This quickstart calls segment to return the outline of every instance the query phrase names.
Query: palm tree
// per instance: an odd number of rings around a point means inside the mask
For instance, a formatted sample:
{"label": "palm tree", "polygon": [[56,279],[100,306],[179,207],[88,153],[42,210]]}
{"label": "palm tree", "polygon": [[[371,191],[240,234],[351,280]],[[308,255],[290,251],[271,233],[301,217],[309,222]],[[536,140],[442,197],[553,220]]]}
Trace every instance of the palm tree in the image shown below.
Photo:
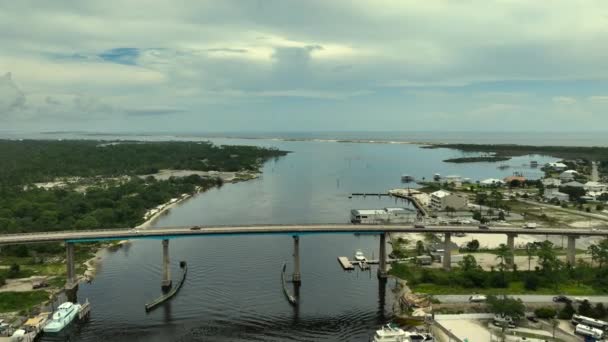
{"label": "palm tree", "polygon": [[526,246],[526,254],[528,258],[528,269],[530,272],[531,268],[531,261],[536,254],[537,246],[535,243],[527,243]]}
{"label": "palm tree", "polygon": [[497,265],[501,273],[503,284],[506,284],[505,279],[506,261],[510,259],[511,260],[512,260],[513,254],[509,247],[508,246],[504,244],[500,244],[497,250],[496,251],[496,259],[500,260],[499,264]]}

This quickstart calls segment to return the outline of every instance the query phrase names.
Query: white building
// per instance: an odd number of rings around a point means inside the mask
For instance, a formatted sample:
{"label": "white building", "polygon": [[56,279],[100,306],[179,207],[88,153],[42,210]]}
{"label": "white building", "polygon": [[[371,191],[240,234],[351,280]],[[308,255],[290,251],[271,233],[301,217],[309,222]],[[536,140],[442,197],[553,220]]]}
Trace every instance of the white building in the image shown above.
{"label": "white building", "polygon": [[448,175],[442,179],[442,182],[446,184],[449,184],[457,188],[461,187],[463,182],[463,178],[461,176],[453,175]]}
{"label": "white building", "polygon": [[603,192],[608,190],[608,186],[605,184],[598,182],[593,181],[589,181],[584,184],[584,189],[589,192]]}
{"label": "white building", "polygon": [[503,180],[491,178],[487,178],[489,179],[482,180],[479,184],[483,186],[501,186],[505,184],[505,183]]}
{"label": "white building", "polygon": [[559,176],[562,182],[568,182],[574,180],[575,176],[578,175],[578,172],[574,170],[567,170],[563,172]]}
{"label": "white building", "polygon": [[431,193],[431,207],[433,210],[440,211],[444,210],[448,207],[454,208],[456,210],[466,209],[468,204],[468,200],[466,196],[451,193],[443,190],[440,190],[435,192]]}
{"label": "white building", "polygon": [[546,187],[559,187],[561,184],[561,180],[557,178],[545,178],[541,180],[542,184]]}
{"label": "white building", "polygon": [[565,187],[582,188],[584,188],[584,184],[581,183],[576,181],[569,181],[571,182],[563,183],[562,186]]}
{"label": "white building", "polygon": [[351,223],[370,224],[407,223],[412,223],[416,221],[417,217],[417,212],[418,211],[406,208],[386,208],[382,209],[357,209],[351,210]]}
{"label": "white building", "polygon": [[550,189],[545,189],[543,196],[546,200],[550,200],[555,199],[559,200],[561,202],[565,202],[569,201],[569,195],[561,192],[557,189],[553,188],[548,188]]}
{"label": "white building", "polygon": [[546,166],[558,171],[560,171],[566,168],[568,166],[564,164],[559,162],[552,162],[554,163],[550,163],[546,164]]}

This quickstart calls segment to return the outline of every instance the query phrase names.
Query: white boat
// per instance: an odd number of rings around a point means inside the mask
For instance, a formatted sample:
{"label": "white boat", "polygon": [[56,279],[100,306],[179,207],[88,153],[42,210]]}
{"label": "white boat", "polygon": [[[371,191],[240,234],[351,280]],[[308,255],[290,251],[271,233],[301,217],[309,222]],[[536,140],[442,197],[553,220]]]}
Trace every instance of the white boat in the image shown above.
{"label": "white boat", "polygon": [[414,180],[413,176],[407,175],[408,174],[404,174],[401,176],[401,180],[404,182],[412,182]]}
{"label": "white boat", "polygon": [[403,341],[414,342],[434,342],[436,341],[434,337],[431,334],[422,332],[406,332],[406,336],[407,338]]}
{"label": "white boat", "polygon": [[75,304],[71,302],[63,302],[57,309],[53,314],[51,319],[48,323],[43,329],[44,333],[48,334],[59,333],[67,326],[76,318],[78,317],[79,311],[81,306],[79,304]]}
{"label": "white boat", "polygon": [[367,260],[362,251],[363,250],[358,249],[355,253],[354,257],[355,259],[356,260],[360,262],[365,261]]}
{"label": "white boat", "polygon": [[402,329],[394,325],[388,324],[383,326],[380,330],[377,330],[372,341],[375,342],[410,342],[407,338],[406,332]]}

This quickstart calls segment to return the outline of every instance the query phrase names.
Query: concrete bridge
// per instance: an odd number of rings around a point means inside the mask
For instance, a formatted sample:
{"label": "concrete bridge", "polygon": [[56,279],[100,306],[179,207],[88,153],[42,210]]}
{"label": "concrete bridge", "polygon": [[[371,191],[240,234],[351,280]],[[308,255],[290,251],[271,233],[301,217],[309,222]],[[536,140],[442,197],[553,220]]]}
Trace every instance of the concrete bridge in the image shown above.
{"label": "concrete bridge", "polygon": [[[263,225],[166,227],[141,230],[120,228],[114,229],[44,232],[35,233],[0,235],[0,245],[58,242],[66,242],[66,257],[67,277],[66,290],[75,289],[77,285],[74,261],[74,243],[120,240],[151,239],[162,240],[163,260],[163,272],[161,285],[163,289],[171,288],[171,280],[169,272],[169,239],[203,236],[261,235],[291,235],[294,239],[294,272],[292,280],[297,283],[301,281],[299,253],[300,237],[313,234],[363,234],[380,235],[378,277],[383,278],[387,277],[386,233],[436,233],[444,235],[444,241],[447,246],[451,241],[451,235],[455,233],[500,234],[507,236],[507,246],[514,251],[514,239],[518,234],[527,235],[552,235],[567,236],[568,240],[567,262],[574,266],[575,260],[575,247],[576,239],[582,236],[594,236],[608,238],[608,229],[541,228],[533,229],[528,229],[509,227],[490,227],[486,229],[482,229],[477,226],[426,226],[420,229],[410,225],[363,225],[341,224],[318,224],[296,225]],[[443,268],[449,270],[451,266],[451,253],[446,247],[443,258]],[[512,264],[512,259],[506,262]]]}

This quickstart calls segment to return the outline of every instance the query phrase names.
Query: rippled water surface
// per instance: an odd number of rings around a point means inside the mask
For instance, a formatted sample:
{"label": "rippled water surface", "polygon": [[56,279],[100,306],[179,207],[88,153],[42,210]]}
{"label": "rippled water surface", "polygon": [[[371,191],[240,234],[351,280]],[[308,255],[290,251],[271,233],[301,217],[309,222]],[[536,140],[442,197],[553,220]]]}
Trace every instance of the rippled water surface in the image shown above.
{"label": "rippled water surface", "polygon": [[[292,271],[292,236],[284,235],[198,237],[171,240],[170,247],[174,280],[179,273],[178,260],[188,261],[189,272],[183,288],[173,300],[146,315],[143,305],[160,294],[161,241],[157,240],[137,241],[115,252],[106,252],[99,274],[92,284],[80,285],[79,299],[89,298],[93,306],[92,320],[76,335],[78,341],[366,341],[376,328],[391,318],[394,282],[380,283],[373,272],[343,272],[335,259],[338,255],[351,256],[359,247],[370,257],[378,254],[378,236],[329,235],[305,235],[301,237],[302,285],[299,291],[300,305],[294,309],[286,300],[281,290],[280,271],[284,261]],[[342,223],[348,221],[349,210],[355,208],[379,208],[404,204],[375,197],[349,199],[348,194],[354,192],[383,192],[400,185],[400,174],[407,173],[417,178],[432,177],[433,173],[456,174],[474,179],[506,176],[517,170],[530,177],[537,177],[541,172],[523,165],[534,159],[542,163],[554,159],[540,156],[515,158],[507,163],[513,168],[501,171],[492,163],[468,164],[446,164],[443,159],[462,155],[457,151],[421,149],[415,145],[297,142],[257,140],[214,139],[217,143],[273,146],[294,152],[287,156],[266,163],[261,179],[237,184],[229,184],[192,198],[158,220],[155,226],[171,226],[191,224],[318,223]]]}

